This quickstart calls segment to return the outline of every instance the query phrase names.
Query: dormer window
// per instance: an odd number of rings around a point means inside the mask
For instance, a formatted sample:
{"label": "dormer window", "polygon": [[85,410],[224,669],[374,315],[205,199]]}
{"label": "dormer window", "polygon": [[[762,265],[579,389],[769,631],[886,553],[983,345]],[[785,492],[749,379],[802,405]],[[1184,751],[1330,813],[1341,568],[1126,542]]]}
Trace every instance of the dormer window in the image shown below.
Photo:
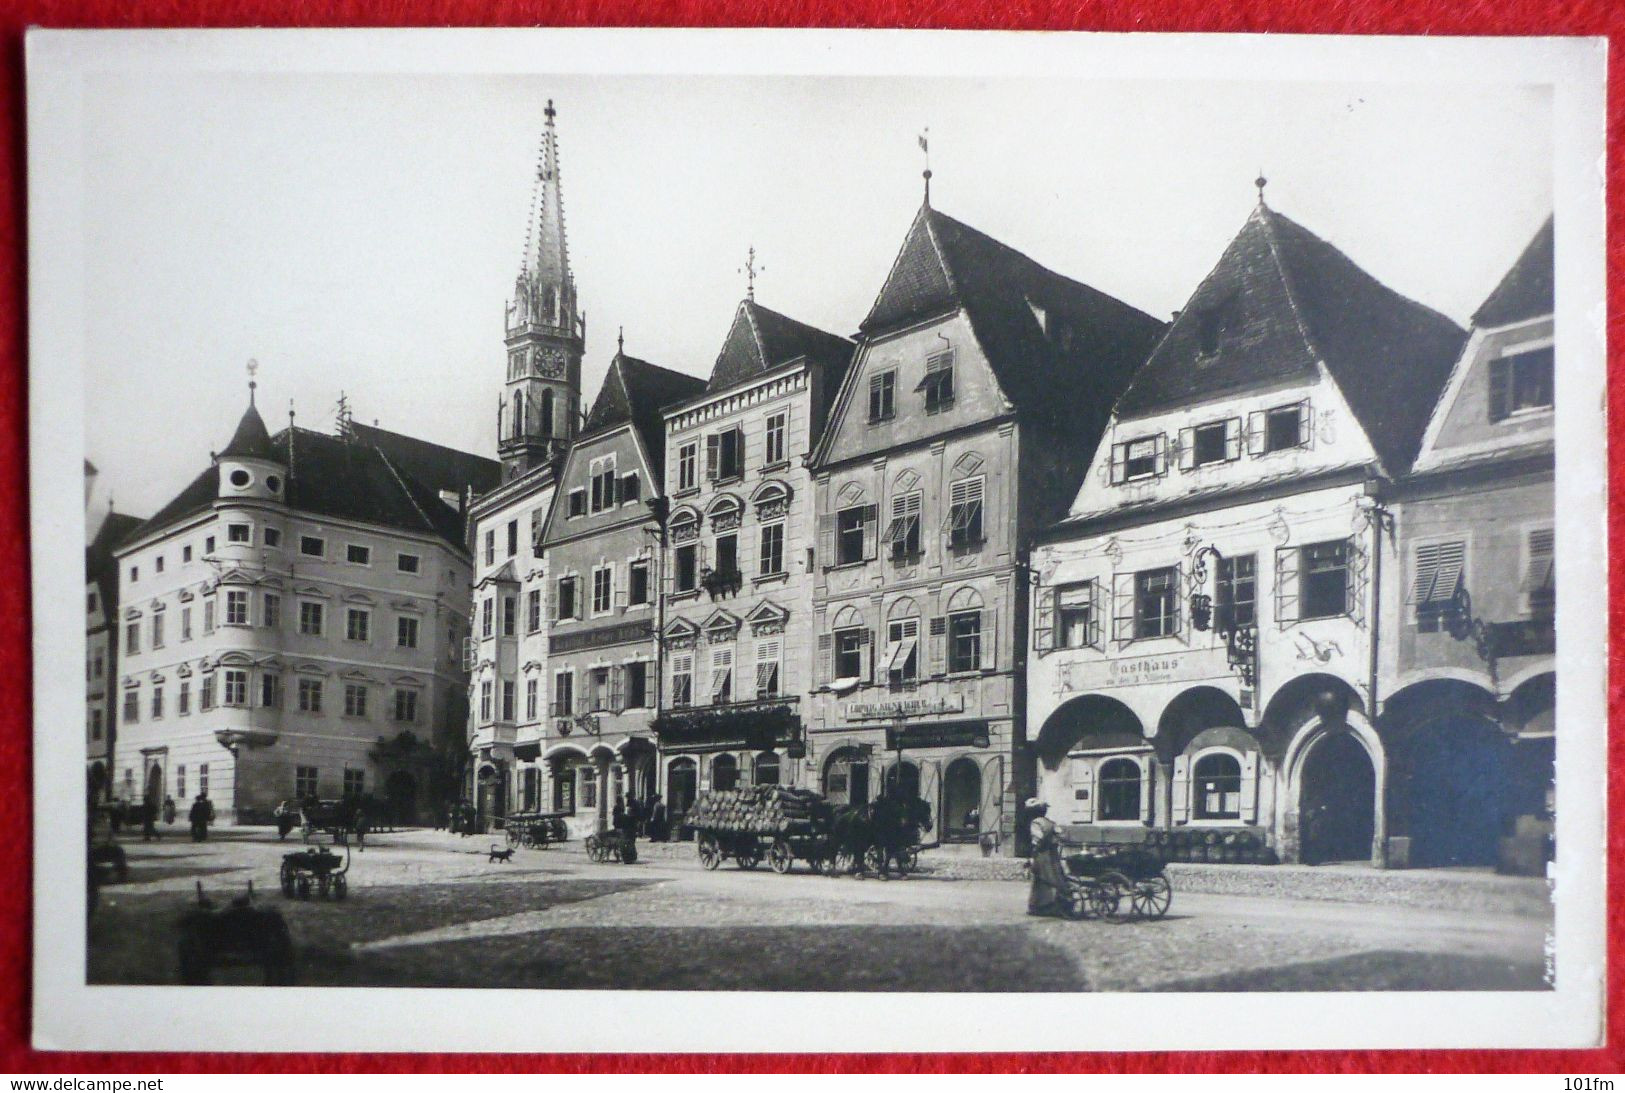
{"label": "dormer window", "polygon": [[1167,464],[1167,437],[1161,433],[1114,444],[1112,450],[1111,480],[1115,484],[1158,477],[1165,473]]}
{"label": "dormer window", "polygon": [[1308,446],[1311,436],[1310,402],[1303,401],[1248,414],[1248,449],[1255,456]]}
{"label": "dormer window", "polygon": [[1211,305],[1199,308],[1196,313],[1198,348],[1201,356],[1208,357],[1217,355],[1224,335],[1235,327],[1236,299],[1233,295]]}
{"label": "dormer window", "polygon": [[953,350],[949,349],[933,354],[927,358],[925,375],[915,390],[924,392],[926,413],[931,414],[938,413],[952,406],[955,395]]}
{"label": "dormer window", "polygon": [[1511,354],[1492,360],[1489,366],[1489,416],[1493,423],[1518,414],[1552,409],[1554,399],[1554,348],[1547,347]]}

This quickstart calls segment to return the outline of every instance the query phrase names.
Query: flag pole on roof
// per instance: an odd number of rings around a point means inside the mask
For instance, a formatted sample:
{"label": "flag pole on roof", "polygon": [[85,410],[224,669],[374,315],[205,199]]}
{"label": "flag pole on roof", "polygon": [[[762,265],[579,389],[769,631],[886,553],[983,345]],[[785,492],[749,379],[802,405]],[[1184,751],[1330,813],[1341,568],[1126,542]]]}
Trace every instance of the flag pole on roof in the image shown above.
{"label": "flag pole on roof", "polygon": [[932,176],[929,158],[929,127],[926,127],[918,137],[918,144],[925,158],[925,167],[923,172],[924,186],[924,203],[929,207],[930,199],[930,184]]}

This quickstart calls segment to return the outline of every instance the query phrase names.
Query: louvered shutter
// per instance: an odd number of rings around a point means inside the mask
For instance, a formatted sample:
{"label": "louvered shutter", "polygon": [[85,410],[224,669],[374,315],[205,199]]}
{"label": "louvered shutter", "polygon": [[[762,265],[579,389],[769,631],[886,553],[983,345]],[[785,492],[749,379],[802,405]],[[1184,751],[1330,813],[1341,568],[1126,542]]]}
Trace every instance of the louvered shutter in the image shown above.
{"label": "louvered shutter", "polygon": [[833,680],[834,642],[833,635],[827,632],[818,634],[817,651],[817,684],[822,687],[827,685]]}
{"label": "louvered shutter", "polygon": [[1240,458],[1241,438],[1241,418],[1232,418],[1225,421],[1225,457],[1227,461],[1234,461]]}
{"label": "louvered shutter", "polygon": [[1195,428],[1186,427],[1180,429],[1178,436],[1178,466],[1182,471],[1191,470],[1195,465]]}
{"label": "louvered shutter", "polygon": [[626,707],[625,701],[624,666],[617,665],[611,667],[610,696],[609,707],[611,711],[618,714],[623,712]]}
{"label": "louvered shutter", "polygon": [[878,504],[871,504],[863,507],[863,559],[872,560],[877,556],[879,539],[878,532]]}
{"label": "louvered shutter", "polygon": [[1034,647],[1037,652],[1049,651],[1056,647],[1055,634],[1055,621],[1058,593],[1054,588],[1040,589],[1035,599]]}
{"label": "louvered shutter", "polygon": [[1154,474],[1159,477],[1166,475],[1168,468],[1168,439],[1165,433],[1157,433],[1153,439],[1154,463]]}
{"label": "louvered shutter", "polygon": [[858,639],[860,654],[860,678],[871,682],[874,678],[874,650],[873,633],[866,627],[858,631]]}
{"label": "louvered shutter", "polygon": [[1275,620],[1277,626],[1284,628],[1299,621],[1299,573],[1301,554],[1299,547],[1282,547],[1276,549],[1274,578]]}
{"label": "louvered shutter", "polygon": [[1115,573],[1112,578],[1113,640],[1120,644],[1126,644],[1134,639],[1134,575],[1130,573]]}
{"label": "louvered shutter", "polygon": [[984,766],[982,772],[982,792],[979,811],[979,829],[983,833],[1000,831],[1003,809],[1004,777],[1003,756],[993,756]]}
{"label": "louvered shutter", "polygon": [[997,630],[997,608],[987,608],[981,611],[979,644],[980,648],[980,667],[984,670],[993,670],[997,668],[998,653]]}
{"label": "louvered shutter", "polygon": [[1072,822],[1085,824],[1093,822],[1095,813],[1096,767],[1095,760],[1082,757],[1071,758],[1071,793],[1072,799],[1070,811]]}
{"label": "louvered shutter", "polygon": [[934,616],[929,621],[928,648],[930,674],[935,677],[944,676],[946,669],[946,616]]}
{"label": "louvered shutter", "polygon": [[1509,358],[1494,358],[1489,363],[1488,379],[1489,393],[1489,421],[1497,422],[1509,416],[1511,405],[1511,367]]}
{"label": "louvered shutter", "polygon": [[588,590],[584,582],[575,578],[575,590],[574,597],[575,619],[581,620],[586,617]]}
{"label": "louvered shutter", "polygon": [[1313,414],[1311,405],[1308,400],[1303,400],[1298,407],[1298,419],[1299,445],[1306,448],[1313,448],[1314,444]]}
{"label": "louvered shutter", "polygon": [[708,480],[715,480],[718,476],[718,468],[721,437],[719,433],[706,436],[706,476]]}
{"label": "louvered shutter", "polygon": [[1149,824],[1153,818],[1153,802],[1155,761],[1149,757],[1144,757],[1140,763],[1140,803],[1139,818],[1141,822]]}
{"label": "louvered shutter", "polygon": [[545,580],[543,586],[545,604],[544,608],[545,616],[549,621],[557,621],[557,598],[554,586],[555,582],[551,580]]}
{"label": "louvered shutter", "polygon": [[1126,443],[1114,443],[1111,448],[1110,479],[1112,485],[1122,484],[1126,479]]}
{"label": "louvered shutter", "polygon": [[1414,573],[1413,580],[1405,601],[1406,604],[1423,605],[1431,601],[1439,573],[1439,560],[1442,544],[1425,544],[1416,547],[1414,554]]}
{"label": "louvered shutter", "polygon": [[836,539],[837,517],[833,513],[818,516],[817,562],[823,569],[828,569],[836,565]]}
{"label": "louvered shutter", "polygon": [[1267,414],[1263,411],[1253,411],[1248,414],[1246,429],[1246,448],[1250,455],[1262,455],[1265,450]]}
{"label": "louvered shutter", "polygon": [[1189,760],[1186,755],[1175,756],[1172,779],[1171,823],[1182,824],[1188,822],[1190,810],[1189,803],[1190,779]]}
{"label": "louvered shutter", "polygon": [[1366,595],[1368,586],[1369,556],[1359,537],[1351,537],[1347,541],[1347,562],[1346,607],[1348,616],[1358,625],[1364,625],[1366,614]]}
{"label": "louvered shutter", "polygon": [[1172,635],[1182,642],[1188,643],[1190,635],[1183,624],[1187,591],[1185,586],[1184,567],[1182,563],[1173,567],[1173,599],[1171,617]]}
{"label": "louvered shutter", "polygon": [[1247,752],[1242,759],[1240,789],[1240,819],[1245,823],[1255,823],[1257,814],[1258,780],[1258,752]]}
{"label": "louvered shutter", "polygon": [[1103,607],[1101,603],[1101,582],[1097,578],[1086,583],[1089,609],[1086,622],[1085,643],[1090,647],[1100,649],[1103,643],[1101,639]]}
{"label": "louvered shutter", "polygon": [[630,580],[620,581],[614,581],[614,570],[612,566],[612,597],[614,610],[618,613],[624,613],[627,607],[628,596],[627,589]]}

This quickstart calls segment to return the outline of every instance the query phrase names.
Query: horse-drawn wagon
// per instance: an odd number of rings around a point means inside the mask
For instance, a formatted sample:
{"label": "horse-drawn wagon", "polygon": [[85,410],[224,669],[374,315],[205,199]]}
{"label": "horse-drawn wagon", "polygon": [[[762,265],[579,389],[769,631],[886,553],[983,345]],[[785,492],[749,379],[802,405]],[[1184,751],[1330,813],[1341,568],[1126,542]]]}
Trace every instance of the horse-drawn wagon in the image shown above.
{"label": "horse-drawn wagon", "polygon": [[1115,924],[1141,918],[1157,919],[1166,914],[1171,903],[1172,889],[1159,854],[1141,847],[1119,846],[1099,846],[1066,857],[1065,864],[1068,884],[1061,901],[1061,910],[1071,919],[1102,918]]}
{"label": "horse-drawn wagon", "polygon": [[797,860],[805,861],[816,873],[832,868],[836,858],[833,809],[820,795],[806,790],[772,785],[701,793],[684,821],[696,830],[700,864],[713,870],[730,857],[742,869],[754,869],[765,859],[776,873],[788,873]]}

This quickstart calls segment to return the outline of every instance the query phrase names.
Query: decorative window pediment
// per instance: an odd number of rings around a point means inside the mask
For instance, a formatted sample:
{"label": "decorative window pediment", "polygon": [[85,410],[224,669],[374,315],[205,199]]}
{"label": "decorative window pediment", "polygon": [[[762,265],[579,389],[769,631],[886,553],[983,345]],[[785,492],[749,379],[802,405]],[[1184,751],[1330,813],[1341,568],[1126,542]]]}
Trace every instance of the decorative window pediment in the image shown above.
{"label": "decorative window pediment", "polygon": [[251,666],[254,662],[253,658],[244,652],[234,650],[223,653],[216,660],[216,665],[245,666]]}
{"label": "decorative window pediment", "polygon": [[866,493],[861,484],[854,481],[848,481],[837,492],[837,498],[841,505],[850,506],[864,500]]}
{"label": "decorative window pediment", "polygon": [[254,576],[239,568],[233,568],[222,573],[215,584],[251,585],[257,582]]}
{"label": "decorative window pediment", "polygon": [[193,671],[190,665],[183,662],[177,666],[176,671],[177,676],[184,678],[192,677]]}
{"label": "decorative window pediment", "polygon": [[261,668],[279,670],[283,667],[283,663],[279,657],[271,655],[259,659],[256,663]]}
{"label": "decorative window pediment", "polygon": [[325,676],[330,674],[327,670],[317,663],[307,661],[295,665],[293,671],[300,674]]}
{"label": "decorative window pediment", "polygon": [[142,618],[142,612],[140,608],[134,606],[130,606],[126,610],[124,617],[132,620]]}
{"label": "decorative window pediment", "polygon": [[126,676],[122,681],[122,686],[126,688],[133,688],[139,686],[139,680],[132,676]]}
{"label": "decorative window pediment", "polygon": [[707,518],[715,531],[725,531],[737,528],[741,523],[744,506],[738,497],[731,494],[722,494],[713,500],[707,509]]}
{"label": "decorative window pediment", "polygon": [[540,662],[535,660],[530,660],[521,665],[521,671],[528,673],[541,671],[545,666]]}
{"label": "decorative window pediment", "polygon": [[389,682],[393,685],[398,686],[406,686],[419,687],[423,686],[423,681],[418,677],[408,674],[403,674],[392,677]]}
{"label": "decorative window pediment", "polygon": [[370,606],[375,605],[376,601],[373,597],[364,592],[358,591],[352,591],[344,594],[343,597],[344,602],[362,604]]}
{"label": "decorative window pediment", "polygon": [[709,642],[717,642],[731,640],[736,635],[741,624],[739,617],[719,608],[708,617],[703,628]]}
{"label": "decorative window pediment", "polygon": [[746,619],[754,636],[760,636],[781,633],[785,628],[789,615],[787,610],[768,600],[764,600],[749,612]]}
{"label": "decorative window pediment", "polygon": [[195,595],[191,589],[183,589],[179,592],[178,599],[182,602],[190,602],[194,600]]}
{"label": "decorative window pediment", "polygon": [[149,610],[156,612],[165,610],[166,605],[160,600],[154,599],[149,606]]}
{"label": "decorative window pediment", "polygon": [[397,612],[419,614],[423,614],[423,607],[414,601],[404,600],[398,600],[390,602],[390,607]]}
{"label": "decorative window pediment", "polygon": [[768,520],[780,517],[787,513],[792,490],[786,483],[775,479],[764,482],[752,493],[751,502],[756,508],[758,520]]}
{"label": "decorative window pediment", "polygon": [[697,640],[700,629],[692,622],[686,619],[679,618],[671,621],[666,627],[665,636],[668,646],[677,649],[691,648]]}
{"label": "decorative window pediment", "polygon": [[319,586],[311,585],[299,586],[294,590],[297,595],[311,597],[328,598],[331,594]]}
{"label": "decorative window pediment", "polygon": [[376,683],[380,682],[377,678],[359,669],[352,669],[341,674],[341,678],[346,680],[358,682]]}
{"label": "decorative window pediment", "polygon": [[155,670],[149,674],[149,681],[155,683],[161,683],[165,682],[165,676],[161,671]]}
{"label": "decorative window pediment", "polygon": [[259,578],[258,583],[263,586],[275,588],[282,588],[284,583],[280,577],[273,575],[264,575]]}
{"label": "decorative window pediment", "polygon": [[675,543],[691,541],[699,537],[701,522],[701,517],[698,511],[690,507],[685,507],[678,510],[669,519],[668,524],[671,541]]}

